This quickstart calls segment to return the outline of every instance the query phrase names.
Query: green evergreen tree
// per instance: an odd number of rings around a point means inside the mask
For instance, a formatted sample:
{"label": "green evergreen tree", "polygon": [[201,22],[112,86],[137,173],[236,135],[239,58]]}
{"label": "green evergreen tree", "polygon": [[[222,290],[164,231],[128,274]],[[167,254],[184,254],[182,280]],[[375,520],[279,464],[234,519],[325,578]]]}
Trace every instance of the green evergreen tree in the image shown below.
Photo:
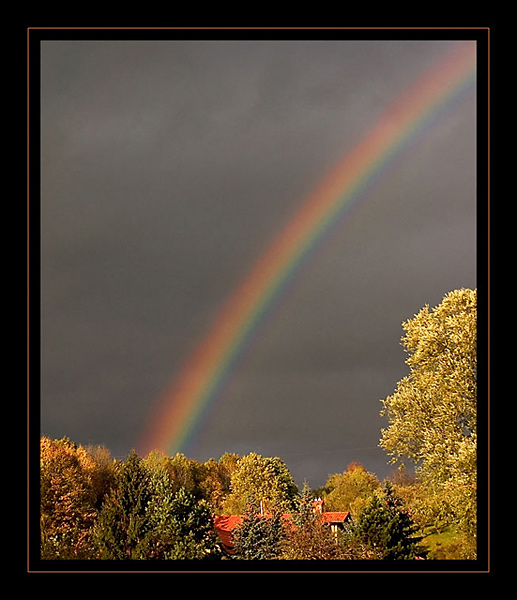
{"label": "green evergreen tree", "polygon": [[271,512],[263,515],[258,503],[251,501],[248,506],[242,522],[234,531],[234,541],[235,557],[239,559],[255,560],[276,559],[280,557],[286,537],[285,524],[282,514],[277,508],[273,508]]}
{"label": "green evergreen tree", "polygon": [[171,559],[188,559],[193,560],[216,559],[221,557],[214,528],[211,510],[208,503],[203,500],[197,501],[193,495],[182,487],[173,497],[171,503],[169,527],[174,535],[170,537],[173,541],[164,558]]}
{"label": "green evergreen tree", "polygon": [[174,489],[174,485],[168,472],[163,469],[154,469],[150,471],[150,485],[152,492],[152,497],[147,506],[146,513],[146,517],[148,524],[149,532],[140,548],[139,554],[142,558],[153,559],[165,559],[170,551],[175,545],[177,538],[176,532],[171,519],[173,498],[175,493]]}
{"label": "green evergreen tree", "polygon": [[120,464],[116,478],[116,485],[103,504],[95,531],[95,538],[100,558],[114,560],[158,560],[187,559],[196,560],[220,557],[210,509],[206,501],[199,501],[183,487],[176,490],[176,483],[166,469],[146,468],[146,463],[133,452],[124,463]]}
{"label": "green evergreen tree", "polygon": [[381,558],[385,560],[396,560],[413,559],[417,556],[424,556],[426,551],[419,543],[421,538],[414,536],[417,529],[402,501],[395,493],[391,484],[387,482],[383,485],[382,494],[375,494],[369,504],[360,514],[358,523],[354,530],[354,536],[376,553]]}
{"label": "green evergreen tree", "polygon": [[152,498],[152,493],[149,473],[142,464],[142,460],[133,451],[124,462],[118,463],[114,487],[105,499],[95,528],[94,537],[101,559],[120,560],[136,559],[143,558],[143,549],[147,547],[150,530],[147,508]]}

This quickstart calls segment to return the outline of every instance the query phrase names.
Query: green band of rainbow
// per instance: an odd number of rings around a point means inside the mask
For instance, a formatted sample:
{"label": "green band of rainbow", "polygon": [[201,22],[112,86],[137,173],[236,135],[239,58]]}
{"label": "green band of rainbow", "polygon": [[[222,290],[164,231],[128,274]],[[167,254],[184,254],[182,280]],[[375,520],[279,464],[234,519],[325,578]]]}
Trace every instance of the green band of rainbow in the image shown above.
{"label": "green band of rainbow", "polygon": [[144,455],[153,450],[160,450],[168,454],[183,451],[185,444],[200,422],[200,417],[213,401],[236,360],[243,351],[287,281],[306,255],[376,178],[411,141],[435,119],[475,81],[475,52],[472,43],[461,43],[455,51],[443,58],[392,104],[365,138],[334,167],[281,234],[257,262],[220,312],[207,336],[184,366],[179,376],[159,401],[145,429],[138,451]]}

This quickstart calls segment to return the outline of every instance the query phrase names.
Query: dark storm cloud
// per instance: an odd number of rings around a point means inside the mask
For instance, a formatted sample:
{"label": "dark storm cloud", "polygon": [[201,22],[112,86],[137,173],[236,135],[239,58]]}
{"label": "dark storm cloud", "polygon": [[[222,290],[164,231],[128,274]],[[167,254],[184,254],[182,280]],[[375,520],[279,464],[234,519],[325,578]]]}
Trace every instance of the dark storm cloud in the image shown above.
{"label": "dark storm cloud", "polygon": [[[391,100],[445,49],[442,42],[42,42],[42,378],[42,431],[53,437],[70,436],[75,442],[105,444],[116,456],[125,456],[135,444],[155,401],[208,330],[220,306],[334,162],[357,143]],[[327,239],[275,313],[228,390],[214,408],[197,442],[196,457],[203,459],[232,451],[283,455],[296,477],[315,484],[356,458],[380,473],[387,458],[378,450],[380,398],[391,393],[405,371],[400,324],[427,303],[436,304],[447,291],[462,286],[475,287],[475,105],[471,99],[437,125],[414,150],[376,186],[354,214]]]}

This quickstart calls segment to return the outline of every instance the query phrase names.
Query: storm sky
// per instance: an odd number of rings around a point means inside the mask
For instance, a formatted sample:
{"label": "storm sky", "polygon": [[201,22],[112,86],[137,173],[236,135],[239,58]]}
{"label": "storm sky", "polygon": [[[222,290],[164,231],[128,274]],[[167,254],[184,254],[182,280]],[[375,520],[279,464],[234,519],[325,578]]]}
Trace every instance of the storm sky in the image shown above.
{"label": "storm sky", "polygon": [[[124,458],[136,445],[158,399],[209,330],[221,306],[331,167],[366,134],[392,99],[458,41],[128,41],[43,41],[41,47],[41,431],[52,438],[68,437],[79,444],[104,444],[116,458]],[[427,304],[435,307],[447,292],[461,287],[476,288],[476,99],[472,93],[435,125],[415,147],[392,167],[323,244],[298,276],[285,299],[266,323],[243,364],[212,409],[187,454],[197,460],[217,459],[225,452],[282,457],[299,485],[306,479],[315,488],[355,459],[382,478],[391,470],[387,455],[379,448],[381,399],[391,394],[406,371],[401,324]]]}

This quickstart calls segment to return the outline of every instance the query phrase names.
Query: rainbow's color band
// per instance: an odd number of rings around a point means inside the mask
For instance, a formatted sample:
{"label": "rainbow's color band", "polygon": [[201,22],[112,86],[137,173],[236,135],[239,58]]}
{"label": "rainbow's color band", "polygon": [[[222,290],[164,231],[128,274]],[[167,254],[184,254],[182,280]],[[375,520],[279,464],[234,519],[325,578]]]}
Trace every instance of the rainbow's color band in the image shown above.
{"label": "rainbow's color band", "polygon": [[333,168],[321,184],[307,200],[282,233],[253,267],[246,278],[234,292],[217,317],[211,330],[184,366],[179,376],[157,404],[146,427],[138,451],[143,455],[153,450],[160,450],[170,455],[184,450],[186,443],[199,425],[201,415],[209,408],[236,361],[246,347],[293,272],[312,248],[347,211],[380,174],[430,125],[464,92],[474,86],[476,66],[474,43],[459,43],[457,48],[440,61],[407,90],[387,109],[367,136]]}

